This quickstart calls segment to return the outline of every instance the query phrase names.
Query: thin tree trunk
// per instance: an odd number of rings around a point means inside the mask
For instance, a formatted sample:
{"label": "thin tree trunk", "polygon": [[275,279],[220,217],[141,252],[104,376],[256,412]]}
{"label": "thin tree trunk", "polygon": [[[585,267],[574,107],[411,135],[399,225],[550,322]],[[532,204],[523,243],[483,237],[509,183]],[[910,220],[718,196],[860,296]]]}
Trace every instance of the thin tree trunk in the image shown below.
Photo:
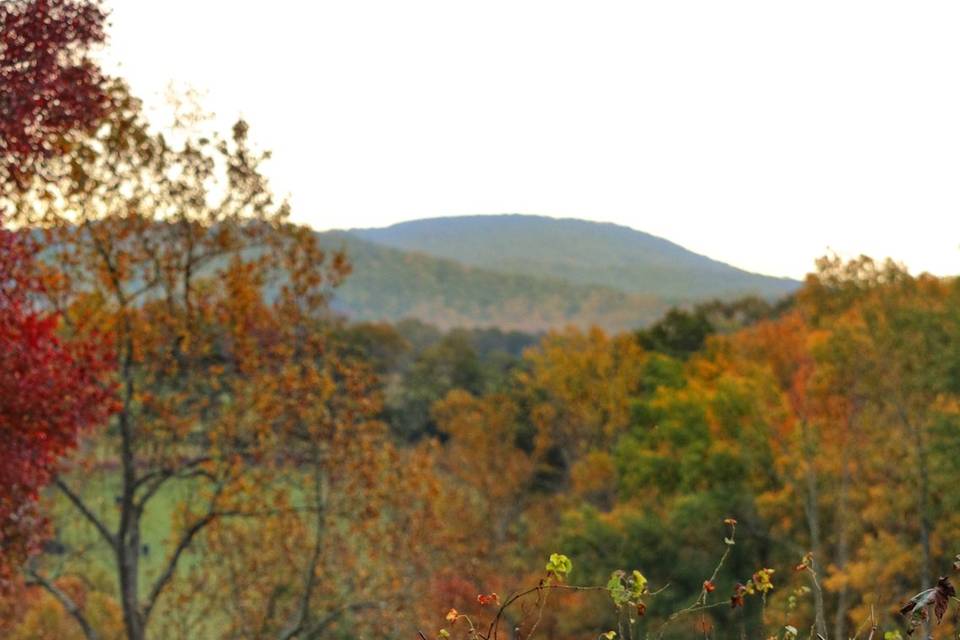
{"label": "thin tree trunk", "polygon": [[[840,572],[844,571],[849,558],[849,538],[850,534],[849,525],[849,487],[851,479],[849,456],[849,446],[843,446],[841,456],[841,478],[836,515],[836,526],[838,539],[836,557],[836,564]],[[845,637],[845,628],[847,613],[849,605],[849,591],[848,587],[844,581],[839,590],[834,621],[833,637],[838,640]]]}
{"label": "thin tree trunk", "polygon": [[[814,461],[817,452],[807,423],[804,419],[801,424],[801,430],[806,468],[805,473],[806,489],[805,510],[811,541],[811,551],[813,555],[813,562],[812,569],[816,572],[817,564],[822,557],[822,545],[819,514],[819,490]],[[817,633],[826,638],[827,632],[822,591],[817,583],[813,591],[815,611],[815,626]]]}
{"label": "thin tree trunk", "polygon": [[908,438],[914,443],[914,451],[916,458],[918,476],[917,505],[919,520],[919,534],[921,550],[921,569],[920,574],[921,588],[925,590],[932,587],[930,538],[932,526],[929,510],[929,504],[930,484],[925,432],[921,426],[911,421],[902,403],[897,403],[897,410],[906,429]]}
{"label": "thin tree trunk", "polygon": [[[290,640],[312,629],[311,599],[317,582],[317,569],[320,563],[324,548],[326,528],[327,508],[329,496],[329,481],[325,467],[326,453],[318,447],[313,450],[313,503],[315,515],[313,548],[305,570],[301,596],[295,620],[279,635],[280,640]],[[333,619],[320,625],[324,629]]]}
{"label": "thin tree trunk", "polygon": [[929,510],[929,501],[930,485],[928,463],[924,434],[922,429],[918,429],[915,440],[917,453],[920,488],[918,499],[918,507],[920,515],[920,535],[922,564],[921,571],[921,585],[924,590],[932,587],[930,538],[932,526]]}
{"label": "thin tree trunk", "polygon": [[117,558],[122,611],[128,640],[144,640],[145,632],[139,603],[140,513],[135,503],[136,475],[136,459],[134,449],[134,436],[131,415],[131,406],[134,394],[134,387],[132,366],[133,360],[133,347],[128,326],[122,374],[124,381],[124,405],[119,415],[119,425],[121,438],[122,490],[120,498],[120,521],[116,539],[115,553]]}
{"label": "thin tree trunk", "polygon": [[[907,438],[914,443],[914,451],[916,458],[918,481],[918,486],[916,491],[919,526],[919,539],[921,550],[921,561],[920,574],[921,590],[932,588],[930,536],[932,528],[929,511],[929,472],[924,429],[910,419],[902,402],[896,402],[896,409],[906,432]],[[926,620],[923,625],[923,633],[925,639],[931,636],[931,630],[930,621]]]}

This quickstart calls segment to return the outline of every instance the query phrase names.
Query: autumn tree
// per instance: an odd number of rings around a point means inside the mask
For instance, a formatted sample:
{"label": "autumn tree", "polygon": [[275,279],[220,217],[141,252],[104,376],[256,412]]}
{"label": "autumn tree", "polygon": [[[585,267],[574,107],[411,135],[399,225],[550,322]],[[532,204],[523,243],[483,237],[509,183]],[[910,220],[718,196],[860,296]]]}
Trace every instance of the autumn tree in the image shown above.
{"label": "autumn tree", "polygon": [[[519,560],[528,523],[523,517],[536,497],[530,494],[535,464],[531,453],[520,446],[522,426],[520,411],[515,401],[506,394],[493,394],[478,398],[463,390],[455,390],[434,405],[433,414],[445,441],[438,457],[438,467],[444,479],[446,523],[449,536],[444,545],[455,551],[451,558],[471,559],[468,570],[459,572],[459,577],[474,582],[478,590],[493,591],[503,587],[506,577],[516,577],[516,567],[509,557]],[[471,603],[459,602],[461,607]]]}
{"label": "autumn tree", "polygon": [[37,492],[51,480],[62,456],[76,446],[80,432],[100,422],[110,412],[112,390],[103,376],[110,366],[109,354],[96,339],[63,342],[57,335],[58,317],[38,306],[35,297],[43,293],[33,266],[35,248],[28,234],[0,228],[0,448],[3,452],[0,462],[0,587],[8,587],[16,569],[42,540],[43,521],[36,509]]}
{"label": "autumn tree", "polygon": [[[432,498],[437,490],[429,450],[399,450],[388,441],[386,425],[376,419],[380,400],[367,364],[338,355],[335,342],[322,330],[314,331],[312,355],[278,370],[266,370],[255,376],[261,403],[257,413],[272,416],[269,454],[258,462],[243,500],[245,515],[213,522],[195,549],[199,559],[170,594],[175,605],[162,621],[162,637],[189,638],[201,634],[248,638],[321,638],[336,630],[379,635],[386,629],[415,620],[407,593],[422,589],[430,568],[431,546],[422,543],[434,533],[437,519]],[[275,331],[301,332],[304,324],[290,324]],[[188,521],[196,515],[184,512],[177,517]]]}
{"label": "autumn tree", "polygon": [[[385,482],[395,458],[383,458],[381,430],[371,419],[361,369],[340,364],[323,331],[327,295],[350,269],[343,256],[322,251],[312,231],[289,224],[286,204],[274,200],[258,168],[264,156],[250,150],[245,123],[237,123],[229,139],[188,137],[179,145],[149,130],[136,103],[120,85],[112,87],[111,99],[118,107],[98,131],[59,162],[70,168],[56,180],[34,178],[26,192],[7,199],[19,222],[42,230],[47,267],[45,305],[62,311],[71,335],[85,336],[97,330],[111,335],[118,355],[119,411],[102,438],[86,447],[73,472],[61,474],[54,481],[71,518],[82,520],[110,560],[127,639],[144,639],[168,593],[203,603],[204,585],[185,581],[184,567],[198,544],[247,542],[242,552],[254,555],[262,541],[242,536],[234,521],[255,530],[272,517],[276,528],[297,514],[306,549],[297,559],[296,579],[283,585],[286,595],[273,610],[267,597],[262,606],[278,637],[310,637],[323,614],[350,602],[350,593],[318,587],[317,576],[339,547],[330,541],[346,527],[371,525],[378,508],[371,503],[369,517],[342,518],[345,507],[333,507],[330,496],[363,496],[364,483]],[[144,524],[167,509],[173,525],[166,536]],[[51,563],[36,567],[35,580],[52,585]],[[88,612],[75,608],[70,612],[92,638]],[[82,571],[83,564],[57,563],[65,572]],[[65,537],[67,548],[84,545]],[[66,520],[60,520],[57,532],[67,531]]]}
{"label": "autumn tree", "polygon": [[[831,259],[822,259],[817,277],[809,282],[802,299],[818,326],[833,326],[830,348],[823,356],[841,376],[850,404],[856,411],[861,482],[871,488],[861,507],[862,541],[829,582],[841,589],[854,589],[863,593],[879,575],[885,588],[876,597],[893,597],[918,584],[924,588],[933,587],[935,558],[941,551],[953,510],[942,497],[956,469],[951,452],[956,450],[957,408],[950,353],[956,338],[951,288],[940,279],[924,274],[912,276],[901,265],[862,258],[847,262]],[[854,616],[862,616],[870,601],[861,600],[852,611]]]}
{"label": "autumn tree", "polygon": [[598,472],[603,474],[610,469],[609,455],[589,456],[590,450],[603,451],[631,423],[631,400],[642,387],[645,356],[641,347],[628,335],[611,337],[595,327],[588,332],[573,329],[549,334],[525,355],[526,369],[518,374],[517,381],[523,388],[531,422],[535,431],[534,448],[541,478],[565,487],[576,477],[584,479]]}
{"label": "autumn tree", "polygon": [[[79,431],[101,420],[109,410],[109,388],[98,378],[107,366],[107,352],[92,341],[68,342],[57,336],[58,316],[36,304],[42,287],[32,264],[37,248],[31,235],[6,229],[3,223],[10,213],[0,206],[0,383],[0,436],[5,454],[0,464],[0,583],[9,587],[10,571],[38,543],[42,522],[34,511],[37,491],[53,474],[60,457],[74,446]],[[0,3],[0,194],[10,193],[39,169],[38,161],[64,152],[66,139],[93,128],[107,106],[102,74],[88,56],[90,47],[104,40],[104,14],[97,3],[84,1],[6,0]]]}

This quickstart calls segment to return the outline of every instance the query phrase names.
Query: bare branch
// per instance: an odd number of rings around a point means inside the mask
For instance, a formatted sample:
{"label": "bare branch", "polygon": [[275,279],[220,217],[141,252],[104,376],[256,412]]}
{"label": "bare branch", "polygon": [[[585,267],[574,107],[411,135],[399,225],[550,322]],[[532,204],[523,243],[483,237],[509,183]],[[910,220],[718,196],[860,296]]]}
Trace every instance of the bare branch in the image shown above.
{"label": "bare branch", "polygon": [[185,461],[177,470],[167,467],[155,470],[142,476],[134,483],[133,489],[134,493],[142,487],[147,486],[143,493],[134,505],[141,510],[146,504],[169,479],[182,479],[201,476],[213,479],[211,475],[203,471],[194,471],[195,467],[212,459],[208,456],[202,456]]}
{"label": "bare branch", "polygon": [[308,630],[304,636],[304,640],[317,640],[322,637],[327,628],[345,613],[360,610],[380,607],[383,603],[376,601],[363,601],[365,602],[350,603],[336,608],[321,619]]}
{"label": "bare branch", "polygon": [[182,555],[191,544],[196,535],[220,515],[212,510],[191,525],[184,533],[168,562],[164,571],[155,582],[143,608],[143,621],[147,620],[160,595],[172,578]]}
{"label": "bare branch", "polygon": [[90,624],[81,610],[71,598],[48,579],[30,568],[27,572],[31,582],[41,587],[49,593],[61,604],[68,614],[74,618],[82,629],[84,636],[88,640],[100,640],[100,636]]}
{"label": "bare branch", "polygon": [[105,523],[90,510],[79,495],[75,492],[58,476],[54,479],[54,483],[57,487],[70,501],[77,509],[96,529],[113,549],[117,546],[116,536],[110,532]]}
{"label": "bare branch", "polygon": [[610,591],[606,586],[583,586],[559,584],[539,584],[539,585],[511,595],[499,608],[493,620],[490,624],[486,636],[482,633],[478,633],[479,637],[485,640],[496,640],[500,621],[504,616],[506,611],[513,603],[522,598],[531,594],[552,590],[567,591]]}
{"label": "bare branch", "polygon": [[324,528],[326,497],[327,490],[325,477],[319,457],[314,457],[314,485],[313,489],[314,505],[316,509],[313,549],[305,570],[303,588],[296,618],[280,636],[281,640],[289,640],[301,632],[309,624],[310,602],[316,582],[316,569],[321,557],[324,546]]}

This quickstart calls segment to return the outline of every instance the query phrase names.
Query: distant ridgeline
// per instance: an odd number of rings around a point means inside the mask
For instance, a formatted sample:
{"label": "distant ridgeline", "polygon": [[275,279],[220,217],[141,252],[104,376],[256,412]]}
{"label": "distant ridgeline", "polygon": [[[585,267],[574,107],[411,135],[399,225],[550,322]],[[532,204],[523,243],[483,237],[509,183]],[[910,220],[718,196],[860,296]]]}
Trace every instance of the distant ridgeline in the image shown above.
{"label": "distant ridgeline", "polygon": [[614,224],[520,215],[504,215],[424,219],[386,227],[321,233],[321,243],[328,248],[345,248],[355,270],[334,296],[333,306],[354,320],[396,320],[413,317],[443,328],[497,326],[505,329],[535,332],[571,324],[581,326],[596,325],[615,332],[647,326],[663,316],[670,307],[689,305],[709,299],[731,300],[751,294],[771,301],[790,294],[801,284],[797,281],[751,273],[689,251],[667,240]]}

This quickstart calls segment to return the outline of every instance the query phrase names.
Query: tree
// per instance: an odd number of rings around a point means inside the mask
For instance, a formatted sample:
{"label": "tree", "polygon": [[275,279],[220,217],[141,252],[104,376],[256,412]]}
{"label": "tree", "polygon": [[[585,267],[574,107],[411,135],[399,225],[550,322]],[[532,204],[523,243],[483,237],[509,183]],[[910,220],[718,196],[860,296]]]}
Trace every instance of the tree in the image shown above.
{"label": "tree", "polygon": [[[955,348],[956,320],[952,286],[927,274],[912,277],[903,266],[889,261],[882,263],[864,257],[844,263],[836,259],[821,259],[817,278],[811,278],[800,299],[817,325],[834,327],[829,360],[841,376],[857,414],[858,457],[862,482],[871,484],[870,500],[863,500],[859,550],[832,575],[827,585],[864,592],[880,577],[886,588],[882,595],[898,595],[917,584],[925,589],[934,586],[934,560],[938,547],[950,537],[955,503],[944,499],[956,470],[958,409],[950,353]],[[863,598],[852,611],[859,616],[870,604]]]}
{"label": "tree", "polygon": [[[60,318],[48,309],[40,311],[34,298],[43,291],[32,261],[37,248],[29,235],[4,228],[5,207],[0,206],[0,442],[5,453],[0,463],[0,588],[9,588],[14,568],[36,550],[46,524],[36,511],[37,491],[52,478],[61,456],[74,447],[80,431],[102,420],[111,409],[111,389],[100,379],[109,365],[108,350],[96,338],[65,342],[56,335]],[[40,161],[66,152],[69,138],[93,128],[108,107],[102,74],[88,56],[89,47],[104,41],[104,13],[97,3],[88,1],[3,0],[0,9],[0,197],[13,193],[41,169]],[[68,596],[61,591],[62,599],[72,606]]]}
{"label": "tree", "polygon": [[682,309],[672,308],[665,317],[654,324],[650,327],[637,332],[638,341],[644,349],[651,351],[658,351],[673,357],[686,357],[702,348],[708,336],[714,333],[715,329],[705,314],[697,311],[690,312]]}
{"label": "tree", "polygon": [[478,557],[490,558],[505,548],[510,541],[520,515],[524,510],[533,468],[529,454],[516,446],[519,433],[519,412],[512,399],[504,395],[490,395],[478,398],[458,388],[435,404],[433,414],[439,429],[448,437],[439,463],[448,477],[462,489],[463,506],[455,511],[461,514],[458,525],[473,541],[470,546]]}
{"label": "tree", "polygon": [[438,429],[431,415],[432,406],[453,389],[462,389],[472,393],[482,393],[485,389],[486,381],[480,360],[466,332],[453,330],[436,343],[426,347],[417,356],[387,395],[387,409],[391,424],[397,433],[406,439],[415,440],[425,435],[435,435]]}
{"label": "tree", "polygon": [[603,451],[629,426],[631,419],[631,400],[641,390],[646,354],[629,334],[612,337],[595,328],[586,333],[575,329],[547,334],[538,346],[529,350],[525,358],[528,370],[518,373],[517,381],[524,391],[532,425],[535,429],[534,449],[542,477],[561,487],[568,487],[576,466],[591,449]]}
{"label": "tree", "polygon": [[643,348],[649,351],[657,351],[678,358],[685,358],[702,349],[709,336],[719,333],[724,334],[732,333],[781,312],[793,302],[786,298],[775,307],[760,297],[749,296],[732,301],[714,300],[696,305],[692,310],[673,308],[661,319],[648,328],[637,331],[637,338]]}
{"label": "tree", "polygon": [[[242,496],[243,515],[213,521],[197,547],[198,562],[170,592],[171,602],[193,604],[176,606],[161,620],[161,638],[223,637],[266,638],[321,638],[340,631],[380,636],[384,628],[416,622],[407,592],[416,592],[430,572],[432,546],[423,544],[437,529],[433,498],[437,490],[429,450],[399,450],[389,442],[385,425],[376,419],[380,402],[366,363],[338,356],[334,344],[326,343],[313,356],[257,377],[262,414],[272,417],[273,431],[267,455],[248,474],[249,487]],[[185,522],[196,514],[182,514]]]}
{"label": "tree", "polygon": [[[148,130],[136,102],[117,84],[110,93],[116,108],[94,135],[57,162],[71,168],[55,180],[34,178],[26,191],[7,200],[19,222],[43,229],[46,262],[53,270],[44,293],[45,304],[63,311],[72,335],[83,337],[96,330],[111,334],[118,355],[119,411],[101,440],[84,452],[82,485],[78,473],[58,475],[54,483],[75,517],[82,519],[110,558],[127,639],[142,640],[174,584],[182,596],[184,560],[208,533],[228,531],[227,521],[253,521],[281,515],[268,504],[283,476],[297,473],[322,485],[335,466],[356,459],[347,449],[354,423],[333,410],[338,384],[354,385],[338,363],[337,352],[329,347],[323,330],[327,294],[350,270],[344,256],[321,251],[311,230],[289,224],[287,205],[275,201],[257,167],[264,157],[249,149],[246,124],[238,122],[230,139],[189,138],[179,146]],[[172,502],[173,527],[166,540],[145,526],[145,520]],[[296,585],[312,616],[315,612],[311,577]],[[105,504],[89,487],[107,486],[114,499]],[[53,593],[53,579],[41,572],[50,566],[38,567],[37,579]],[[323,541],[323,529],[310,520],[308,538]],[[291,511],[321,512],[314,496],[312,505],[290,506]],[[319,565],[307,562],[301,575],[313,576]],[[76,610],[74,615],[83,626],[86,612]],[[364,467],[356,463],[347,469],[361,473]]]}
{"label": "tree", "polygon": [[9,587],[15,570],[37,546],[42,539],[43,520],[36,511],[37,492],[47,484],[55,473],[61,457],[75,447],[81,431],[101,422],[110,411],[112,390],[102,378],[110,366],[109,354],[96,338],[64,342],[57,337],[58,315],[40,311],[32,299],[43,291],[32,264],[35,249],[28,235],[0,227],[0,450],[4,451],[0,459],[0,587]]}

